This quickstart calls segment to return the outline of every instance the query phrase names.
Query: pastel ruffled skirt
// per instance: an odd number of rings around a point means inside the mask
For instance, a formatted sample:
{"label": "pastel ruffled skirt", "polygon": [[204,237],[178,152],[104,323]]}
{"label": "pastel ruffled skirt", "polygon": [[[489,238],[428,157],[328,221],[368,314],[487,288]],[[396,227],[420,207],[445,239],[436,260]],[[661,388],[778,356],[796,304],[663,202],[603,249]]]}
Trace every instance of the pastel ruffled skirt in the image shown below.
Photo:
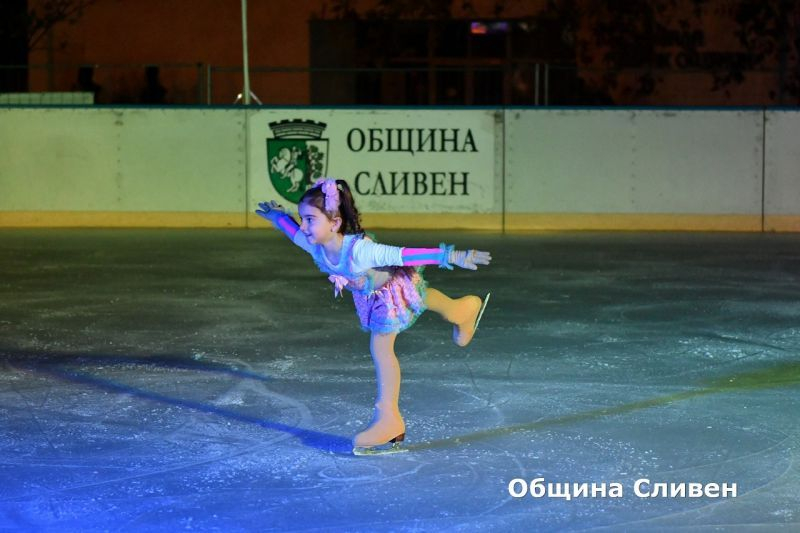
{"label": "pastel ruffled skirt", "polygon": [[426,284],[421,274],[421,269],[410,267],[397,267],[389,280],[380,288],[368,293],[353,291],[353,296],[356,309],[362,328],[366,331],[378,333],[398,333],[410,327],[425,310],[424,300]]}

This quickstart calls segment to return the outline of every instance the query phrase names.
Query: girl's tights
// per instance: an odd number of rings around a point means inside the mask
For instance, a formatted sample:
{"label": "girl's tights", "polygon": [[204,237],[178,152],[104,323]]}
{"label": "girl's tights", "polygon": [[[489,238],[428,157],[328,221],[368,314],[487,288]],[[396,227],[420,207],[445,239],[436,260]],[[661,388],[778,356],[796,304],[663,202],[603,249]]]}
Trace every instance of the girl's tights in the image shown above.
{"label": "girl's tights", "polygon": [[[375,368],[377,385],[377,397],[373,420],[367,429],[355,436],[353,443],[355,447],[370,447],[384,444],[394,439],[403,440],[405,432],[405,425],[398,406],[400,392],[401,372],[394,348],[397,333],[385,334],[372,333],[370,347]],[[481,299],[475,296],[467,296],[457,299],[452,299],[440,291],[429,287],[426,292],[425,301],[426,306],[440,315],[447,321],[454,324],[454,341],[461,346],[466,345],[471,339],[474,332],[474,323],[481,306]]]}
{"label": "girl's tights", "polygon": [[401,374],[399,363],[395,354],[394,345],[398,333],[382,334],[373,333],[371,337],[370,346],[376,374],[377,388],[377,397],[373,419],[369,427],[364,431],[356,435],[353,441],[354,447],[370,447],[384,444],[393,439],[403,440],[405,431],[405,425],[399,411],[399,401]]}

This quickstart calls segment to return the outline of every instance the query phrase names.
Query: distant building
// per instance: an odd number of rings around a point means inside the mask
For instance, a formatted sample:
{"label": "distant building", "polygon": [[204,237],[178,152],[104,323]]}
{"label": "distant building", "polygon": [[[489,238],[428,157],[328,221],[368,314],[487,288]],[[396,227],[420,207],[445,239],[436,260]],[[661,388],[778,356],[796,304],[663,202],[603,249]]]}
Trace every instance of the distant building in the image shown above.
{"label": "distant building", "polygon": [[[655,2],[626,3],[616,11],[606,3],[575,0],[516,2],[497,0],[422,4],[414,11],[393,11],[392,3],[376,1],[250,0],[248,8],[250,81],[252,92],[265,104],[304,105],[766,105],[797,103],[800,86],[796,40],[800,4],[775,0],[708,0],[676,2],[678,7],[659,12]],[[155,86],[164,102],[182,104],[232,104],[243,88],[240,2],[205,0],[140,1],[96,0],[75,23],[56,24],[49,37],[29,54],[29,86],[32,91],[69,90],[89,66],[97,103],[153,103]],[[158,70],[158,85],[152,85],[153,68]],[[771,9],[776,19],[764,18]]]}

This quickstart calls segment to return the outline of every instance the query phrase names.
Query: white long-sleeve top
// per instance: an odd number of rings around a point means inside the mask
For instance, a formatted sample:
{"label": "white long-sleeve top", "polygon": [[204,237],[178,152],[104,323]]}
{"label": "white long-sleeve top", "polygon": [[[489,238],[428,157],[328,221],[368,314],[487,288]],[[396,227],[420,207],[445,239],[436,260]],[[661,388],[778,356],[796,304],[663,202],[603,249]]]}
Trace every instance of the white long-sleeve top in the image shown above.
{"label": "white long-sleeve top", "polygon": [[[350,255],[351,268],[354,273],[361,273],[373,268],[392,266],[403,266],[402,252],[405,248],[376,243],[366,236],[362,238],[357,235],[346,235],[342,247],[342,252],[338,264],[335,265],[329,261],[323,249],[322,254],[327,264],[334,268],[341,264],[342,258],[348,248],[349,240],[355,238]],[[303,233],[299,231],[294,236],[294,243],[315,256],[315,249],[318,245],[310,244]]]}
{"label": "white long-sleeve top", "polygon": [[349,290],[367,293],[379,289],[391,278],[391,272],[383,267],[398,267],[403,266],[402,252],[404,248],[376,243],[367,236],[348,234],[344,238],[338,263],[333,263],[327,256],[322,246],[309,243],[305,235],[298,231],[293,238],[294,243],[311,254],[320,270],[334,276],[341,276],[348,280],[346,286]]}

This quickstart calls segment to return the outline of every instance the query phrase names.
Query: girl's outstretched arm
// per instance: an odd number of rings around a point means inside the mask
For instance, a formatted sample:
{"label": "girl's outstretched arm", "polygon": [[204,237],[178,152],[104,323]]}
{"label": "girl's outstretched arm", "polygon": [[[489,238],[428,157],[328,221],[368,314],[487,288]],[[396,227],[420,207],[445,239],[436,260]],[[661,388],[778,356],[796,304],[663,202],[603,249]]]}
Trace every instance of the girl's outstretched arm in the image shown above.
{"label": "girl's outstretched arm", "polygon": [[474,250],[463,251],[459,250],[454,250],[454,246],[448,246],[442,243],[439,248],[412,248],[391,246],[375,243],[367,239],[359,242],[353,253],[355,266],[359,269],[384,266],[410,266],[437,265],[441,268],[453,269],[453,265],[467,269],[476,270],[479,265],[488,265],[492,259],[489,252]]}
{"label": "girl's outstretched arm", "polygon": [[439,248],[403,248],[402,257],[404,266],[414,266],[434,264],[439,265],[440,268],[453,269],[453,265],[466,269],[477,270],[478,265],[488,265],[491,260],[491,256],[489,252],[476,250],[455,250],[453,245],[448,246],[442,243]]}
{"label": "girl's outstretched arm", "polygon": [[283,232],[289,239],[294,241],[295,236],[299,229],[298,225],[292,217],[286,213],[285,209],[275,201],[258,203],[259,207],[255,212],[260,216],[272,223],[275,228]]}

